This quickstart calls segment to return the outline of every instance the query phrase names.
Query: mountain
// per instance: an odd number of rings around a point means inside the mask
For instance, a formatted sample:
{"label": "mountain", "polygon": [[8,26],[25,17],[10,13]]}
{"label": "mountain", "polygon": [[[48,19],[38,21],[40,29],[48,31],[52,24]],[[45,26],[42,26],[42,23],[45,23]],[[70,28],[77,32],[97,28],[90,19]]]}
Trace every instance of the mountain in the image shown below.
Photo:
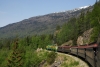
{"label": "mountain", "polygon": [[58,26],[60,26],[65,23],[67,23],[67,22],[70,18],[75,17],[77,18],[81,13],[82,12],[87,12],[89,9],[91,11],[93,8],[93,6],[86,6],[78,8],[71,10],[65,11],[57,12],[45,15],[40,16],[32,17],[31,18],[22,20],[22,21],[11,24],[8,25],[0,28],[0,38],[5,38],[18,36],[22,37],[25,36],[34,35],[49,34],[53,34],[56,29],[56,26],[60,25]]}

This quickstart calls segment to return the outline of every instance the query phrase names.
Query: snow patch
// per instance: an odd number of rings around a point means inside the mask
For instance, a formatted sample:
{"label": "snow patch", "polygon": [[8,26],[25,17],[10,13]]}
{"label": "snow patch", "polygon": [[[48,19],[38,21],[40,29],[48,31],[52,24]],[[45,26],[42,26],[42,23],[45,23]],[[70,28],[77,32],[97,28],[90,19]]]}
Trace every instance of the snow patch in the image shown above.
{"label": "snow patch", "polygon": [[83,9],[90,7],[88,6],[84,6],[82,7],[77,8],[70,10],[66,10],[58,12],[53,12],[56,13],[67,12],[69,13],[77,11]]}

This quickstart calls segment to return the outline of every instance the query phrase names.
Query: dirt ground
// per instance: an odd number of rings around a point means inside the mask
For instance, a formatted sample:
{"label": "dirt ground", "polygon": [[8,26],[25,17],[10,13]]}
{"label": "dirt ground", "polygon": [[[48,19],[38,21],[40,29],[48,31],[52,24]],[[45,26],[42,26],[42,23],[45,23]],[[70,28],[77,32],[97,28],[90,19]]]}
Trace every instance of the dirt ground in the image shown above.
{"label": "dirt ground", "polygon": [[68,54],[61,53],[57,53],[57,58],[56,58],[54,63],[52,65],[48,65],[46,62],[42,67],[89,67],[85,62],[78,58]]}

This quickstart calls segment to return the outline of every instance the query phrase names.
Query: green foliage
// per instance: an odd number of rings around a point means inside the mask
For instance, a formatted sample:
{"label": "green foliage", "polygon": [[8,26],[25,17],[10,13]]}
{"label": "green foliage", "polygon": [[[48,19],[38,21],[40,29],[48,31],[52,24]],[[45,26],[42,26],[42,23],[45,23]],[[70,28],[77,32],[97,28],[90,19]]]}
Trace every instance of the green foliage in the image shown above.
{"label": "green foliage", "polygon": [[97,42],[98,37],[100,33],[100,2],[99,2],[95,4],[94,7],[94,8],[91,15],[92,16],[91,25],[93,27],[93,31],[91,35],[91,41],[89,42]]}
{"label": "green foliage", "polygon": [[90,43],[93,42],[97,42],[98,37],[100,33],[100,26],[96,26],[98,27],[94,27],[92,32],[91,37]]}
{"label": "green foliage", "polygon": [[18,41],[17,39],[13,47],[13,51],[7,61],[8,61],[7,67],[23,67],[24,63],[24,54],[18,47]]}
{"label": "green foliage", "polygon": [[77,42],[76,44],[78,36],[82,35],[83,33],[84,32],[89,29],[92,28],[94,28],[92,34],[91,35],[90,44],[92,42],[96,42],[99,34],[100,34],[100,2],[99,2],[95,4],[93,9],[90,13],[88,9],[87,13],[82,12],[79,17],[76,18],[72,18],[68,23],[63,25],[61,30],[60,33],[58,33],[56,37],[57,37],[56,40],[58,45],[60,45],[70,40],[73,40],[73,45],[77,45]]}
{"label": "green foliage", "polygon": [[[21,67],[38,67],[40,63],[42,60],[46,60],[47,56],[47,53],[42,53],[39,55],[34,51],[38,48],[47,48],[45,47],[49,44],[53,44],[52,43],[53,36],[51,35],[41,35],[39,36],[35,36],[29,37],[29,36],[24,38],[20,38],[17,42],[15,39],[10,39],[12,40],[8,39],[4,39],[0,40],[1,45],[0,54],[0,58],[1,56],[0,61],[0,67],[6,67],[8,64],[8,67],[12,67],[10,66],[15,67],[16,67],[21,64]],[[4,45],[7,40],[7,42],[6,46],[7,44],[6,48],[5,45]],[[5,49],[3,48],[7,49],[7,51],[2,49]],[[9,47],[10,46],[10,49],[8,49]],[[11,47],[12,47],[14,48],[11,49]],[[7,58],[8,56],[8,60]],[[9,44],[8,42],[9,41]]]}
{"label": "green foliage", "polygon": [[60,26],[58,24],[56,27],[56,30],[60,30]]}
{"label": "green foliage", "polygon": [[[45,49],[47,45],[52,44],[53,39],[54,39],[53,35],[36,35],[32,36],[29,36],[22,38],[20,38],[17,42],[12,39],[2,39],[1,37],[0,42],[0,67],[6,67],[7,64],[10,67],[17,67],[19,66],[17,65],[22,65],[18,67],[37,67],[38,67],[42,61],[43,60],[45,60],[49,63],[47,64],[52,64],[54,62],[57,55],[55,52],[49,52],[51,53],[44,52],[46,53],[40,52],[38,52],[34,51],[38,48],[42,48]],[[92,42],[96,42],[99,34],[100,34],[100,2],[99,2],[94,5],[94,9],[90,12],[88,9],[87,13],[82,12],[80,16],[76,18],[73,18],[68,21],[68,23],[62,24],[64,25],[60,28],[58,25],[56,29],[59,30],[59,31],[55,37],[55,40],[58,45],[62,45],[61,44],[66,42],[70,40],[73,40],[73,45],[76,45],[76,43],[78,36],[82,35],[84,31],[89,30],[87,29],[93,28],[93,30],[91,36],[90,43]],[[64,63],[65,67],[68,67],[68,66],[69,65],[69,67],[71,67],[73,66],[71,65],[77,65],[80,63],[78,62],[73,62],[70,64],[67,65],[65,64]],[[24,34],[19,35],[21,36]],[[30,34],[32,35],[34,33]],[[13,49],[10,48],[13,47]],[[29,33],[24,33],[27,34]],[[14,42],[16,43],[13,43]]]}
{"label": "green foliage", "polygon": [[[17,40],[14,39],[16,38],[10,39],[0,39],[0,48],[1,46],[0,53],[0,67],[8,67],[6,66],[11,67],[38,67],[42,61],[42,60],[46,60],[47,58],[48,53],[47,52],[43,53],[45,52],[38,52],[40,53],[39,55],[36,51],[37,48],[47,48],[45,47],[49,44],[52,44],[53,35],[41,35],[37,36],[37,35],[35,36],[31,36],[33,37],[27,36],[29,37],[20,38]],[[22,65],[20,66],[17,65]]]}
{"label": "green foliage", "polygon": [[32,48],[31,50],[26,51],[25,59],[25,63],[24,67],[39,67],[40,63],[44,60],[46,60],[48,54],[49,53],[43,50],[39,52],[35,52]]}
{"label": "green foliage", "polygon": [[62,64],[63,67],[75,67],[79,65],[79,62],[77,61],[71,61],[69,64],[65,63]]}
{"label": "green foliage", "polygon": [[84,13],[81,13],[80,17],[78,18],[76,24],[77,22],[77,27],[76,25],[77,29],[78,35],[81,35],[86,29],[85,30],[85,25],[84,18],[85,20],[84,16],[85,18]]}
{"label": "green foliage", "polygon": [[61,30],[60,33],[57,34],[57,39],[56,37],[57,43],[59,45],[70,40],[76,39],[77,37],[77,29],[76,25],[75,21],[76,23],[76,18],[72,18],[68,23],[63,25]]}
{"label": "green foliage", "polygon": [[47,58],[47,62],[48,64],[52,64],[54,62],[57,55],[58,54],[54,52],[50,52],[49,54],[48,52]]}
{"label": "green foliage", "polygon": [[8,54],[9,54],[10,50],[3,48],[1,49],[0,50],[0,67],[6,67]]}

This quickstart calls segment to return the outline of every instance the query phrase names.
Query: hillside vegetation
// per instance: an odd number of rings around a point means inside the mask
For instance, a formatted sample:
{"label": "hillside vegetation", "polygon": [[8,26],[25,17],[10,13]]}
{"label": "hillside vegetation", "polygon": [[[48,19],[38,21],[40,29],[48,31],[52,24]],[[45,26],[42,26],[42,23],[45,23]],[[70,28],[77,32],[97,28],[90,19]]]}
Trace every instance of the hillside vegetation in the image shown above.
{"label": "hillside vegetation", "polygon": [[57,31],[61,31],[60,32],[56,34],[55,38],[55,42],[56,41],[58,45],[60,45],[70,40],[73,40],[73,45],[77,45],[77,42],[76,44],[78,36],[82,35],[83,33],[84,32],[92,28],[93,28],[93,30],[91,34],[90,42],[88,43],[97,42],[98,37],[100,33],[100,7],[99,9],[100,5],[100,2],[99,2],[94,5],[94,9],[90,12],[90,11],[85,12],[87,13],[81,12],[81,15],[77,18],[75,17],[69,20],[67,24],[66,22],[62,27],[62,28]]}
{"label": "hillside vegetation", "polygon": [[[15,38],[0,38],[0,67],[37,67],[46,61],[49,63],[47,64],[51,64],[57,59],[55,59],[57,56],[58,55],[54,52],[51,53],[42,51],[41,50],[46,48],[47,45],[51,45],[55,43],[57,43],[57,45],[60,45],[70,40],[74,41],[73,42],[73,45],[78,45],[76,44],[78,36],[82,35],[84,31],[88,30],[92,28],[93,28],[93,30],[91,34],[90,41],[89,43],[96,42],[97,42],[98,36],[100,33],[100,2],[96,3],[93,7],[94,7],[92,11],[88,10],[87,12],[82,11],[79,17],[74,17],[72,18],[66,23],[61,26],[58,25],[56,28],[57,31],[56,32],[54,35],[49,34],[45,35],[46,34],[42,35],[25,36],[22,38],[19,36],[14,36]],[[76,61],[77,62],[69,63],[69,65],[73,64],[77,66],[80,63]],[[5,34],[6,33],[6,29],[5,32],[2,32],[2,34],[0,32],[0,36],[2,37],[3,36],[7,36],[10,34],[6,35],[2,35],[4,33]],[[62,66],[65,65],[67,66],[66,63],[63,63]],[[55,56],[51,58],[50,56],[54,55],[52,56]],[[16,30],[15,27],[14,29]],[[3,28],[1,29],[3,30]],[[11,34],[13,35],[13,33]],[[21,35],[23,35],[22,33]],[[12,25],[11,26],[12,28]],[[39,49],[40,48],[42,49]],[[38,49],[40,50],[37,50]],[[48,60],[49,59],[51,60]]]}
{"label": "hillside vegetation", "polygon": [[[0,67],[38,67],[41,63],[44,59],[45,60],[47,61],[47,59],[51,59],[48,61],[48,64],[50,64],[54,62],[54,54],[56,58],[56,54],[55,53],[51,53],[45,52],[41,49],[45,49],[45,47],[46,45],[51,43],[51,38],[49,36],[45,36],[43,39],[40,37],[44,37],[43,36],[39,37],[41,36],[33,36],[32,38],[27,37],[22,39],[18,39],[18,38],[11,40],[12,41],[5,40],[5,42],[1,41],[3,42],[0,41]],[[52,56],[53,54],[53,58],[50,58],[50,56]],[[37,49],[37,48],[42,48],[38,50]]]}

